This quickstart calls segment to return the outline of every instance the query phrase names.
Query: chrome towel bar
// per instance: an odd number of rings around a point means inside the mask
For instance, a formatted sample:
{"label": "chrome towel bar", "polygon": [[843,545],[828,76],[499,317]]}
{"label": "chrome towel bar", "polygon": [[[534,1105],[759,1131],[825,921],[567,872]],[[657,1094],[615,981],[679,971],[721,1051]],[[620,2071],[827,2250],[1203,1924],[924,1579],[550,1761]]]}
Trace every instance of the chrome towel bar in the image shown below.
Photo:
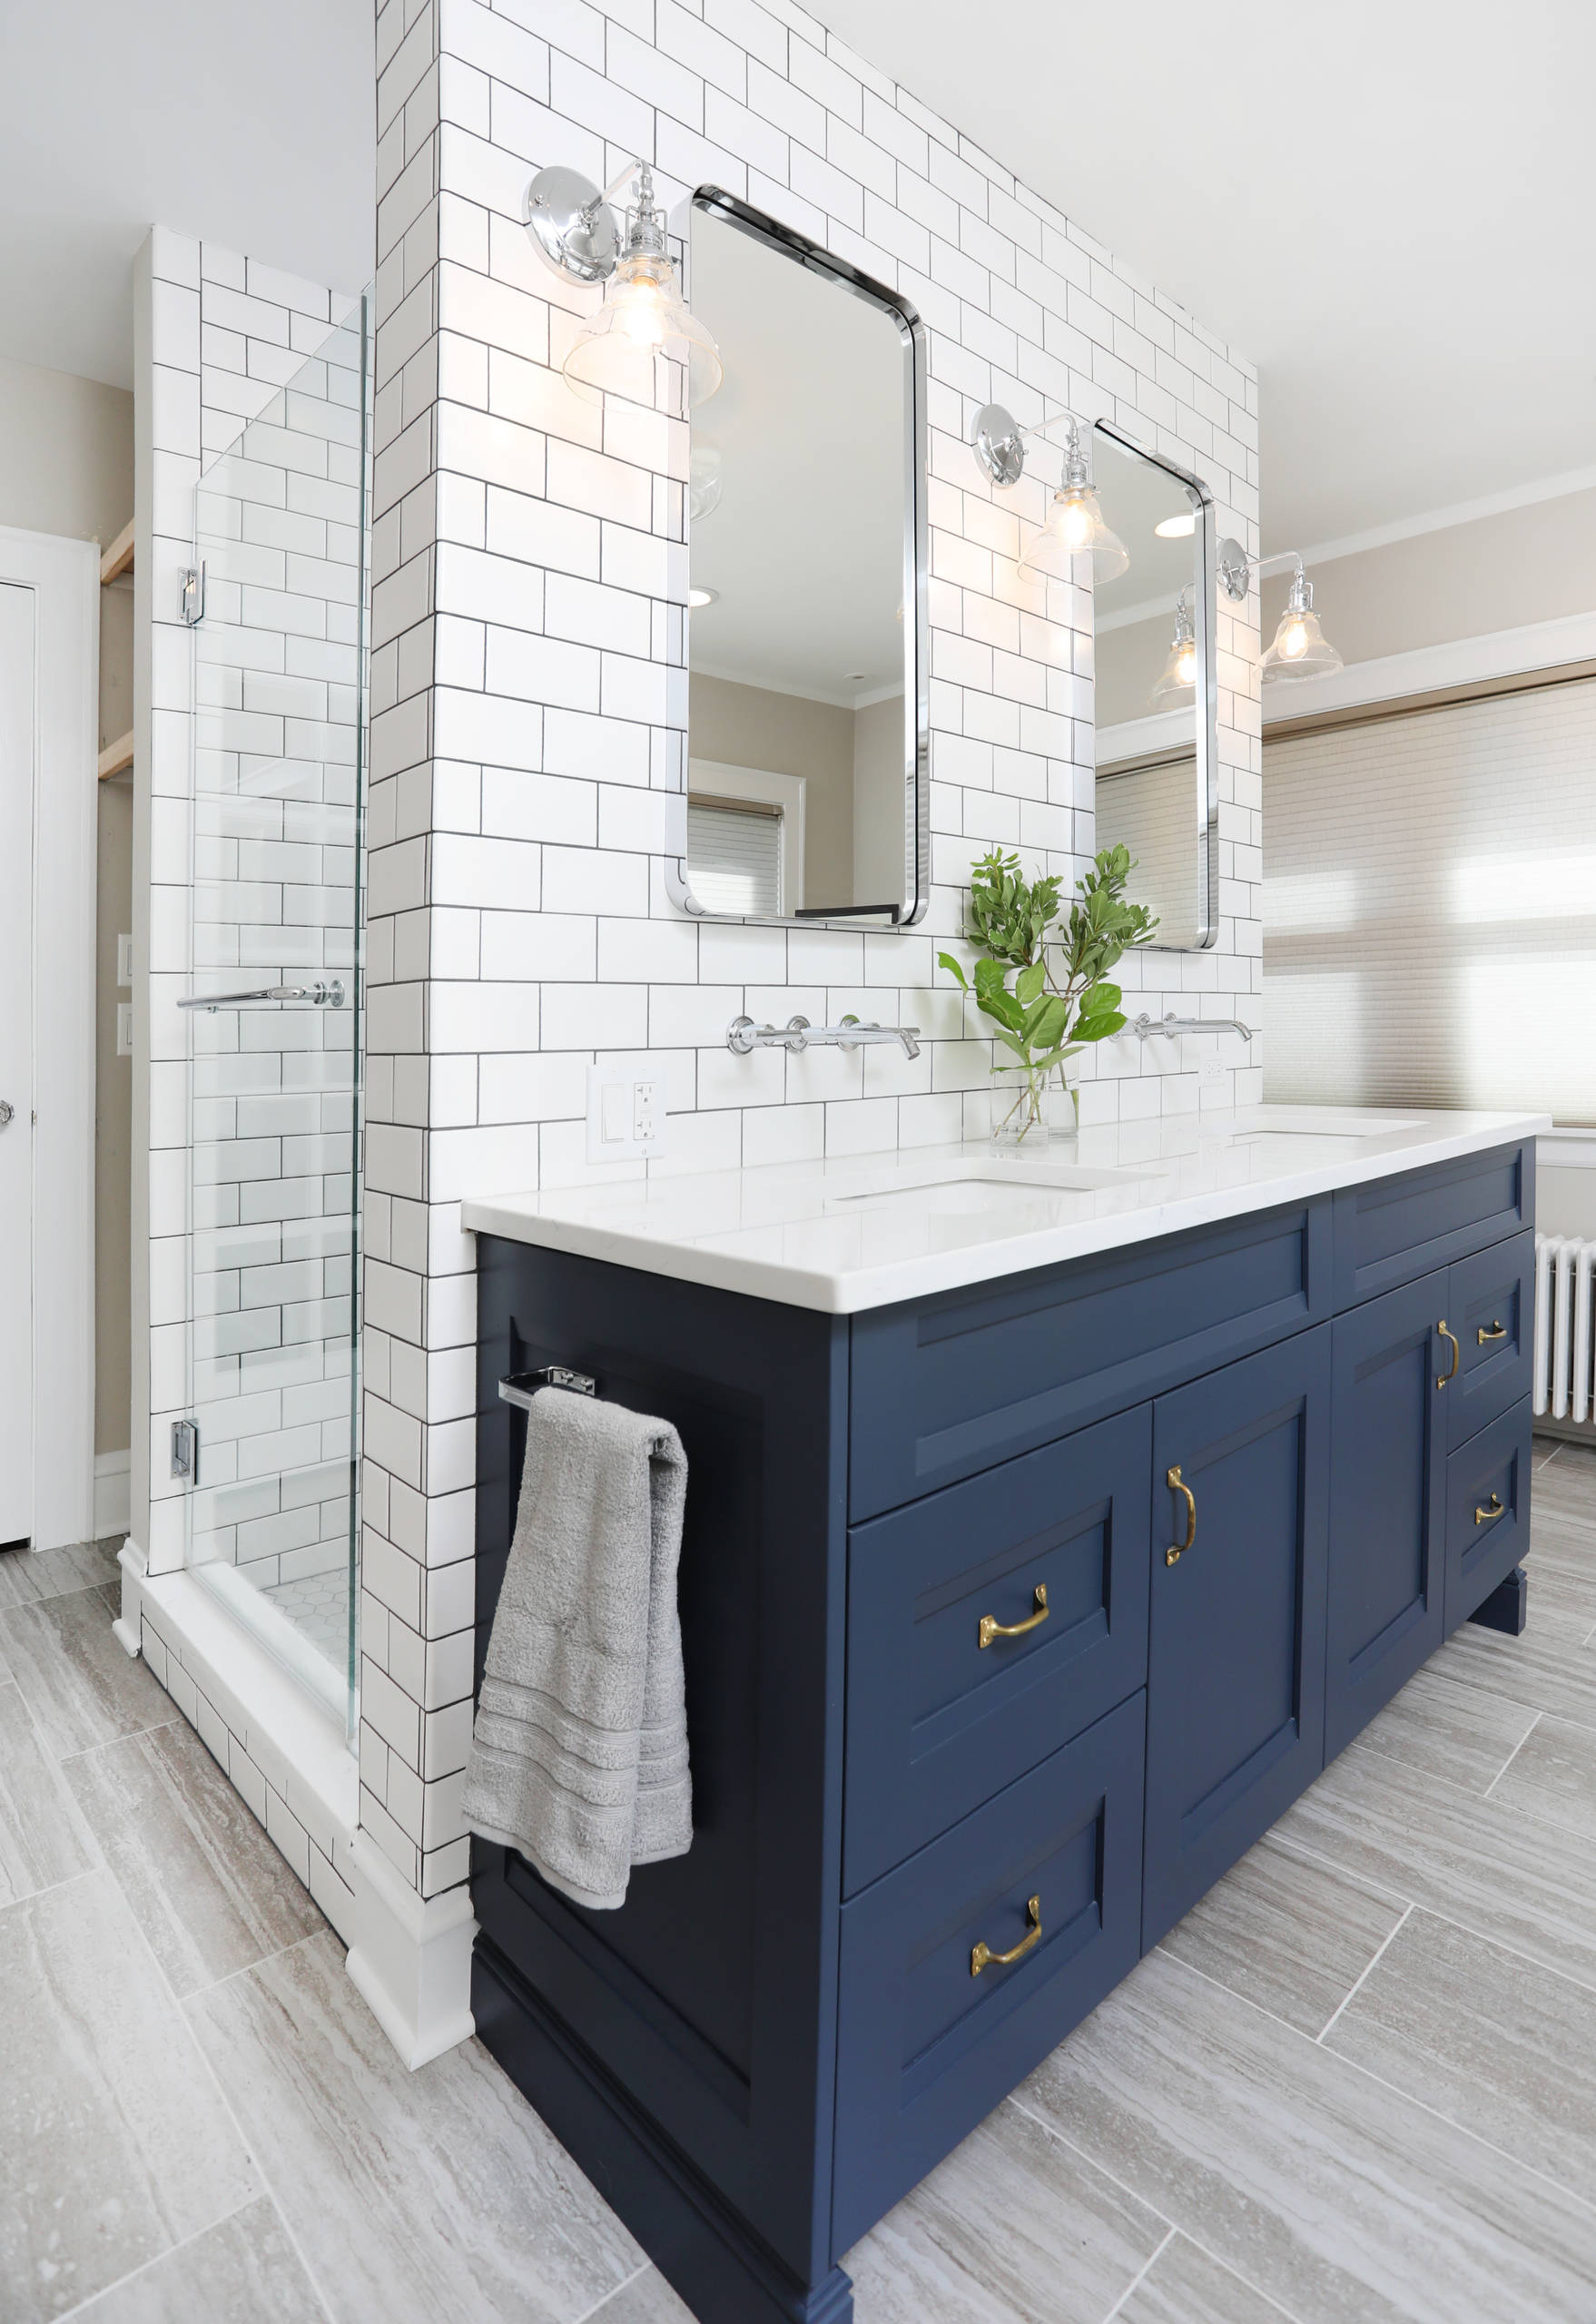
{"label": "chrome towel bar", "polygon": [[526,1372],[511,1374],[501,1378],[498,1386],[500,1400],[529,1411],[537,1390],[546,1387],[555,1387],[588,1396],[596,1396],[599,1384],[591,1376],[564,1365],[551,1364]]}

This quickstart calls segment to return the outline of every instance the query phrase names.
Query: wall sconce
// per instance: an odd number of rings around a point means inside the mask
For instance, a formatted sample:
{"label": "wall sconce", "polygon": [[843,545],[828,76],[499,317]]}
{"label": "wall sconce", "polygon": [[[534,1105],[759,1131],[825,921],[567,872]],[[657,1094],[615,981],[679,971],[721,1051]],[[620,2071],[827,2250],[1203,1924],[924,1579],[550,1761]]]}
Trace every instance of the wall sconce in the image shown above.
{"label": "wall sconce", "polygon": [[[562,369],[568,384],[591,402],[610,392],[653,408],[655,359],[662,355],[685,367],[689,407],[708,399],[723,382],[724,368],[715,340],[682,301],[668,250],[665,212],[655,206],[651,168],[636,159],[602,192],[579,172],[559,165],[541,170],[529,181],[523,214],[532,246],[561,279],[584,285],[614,281],[603,305],[576,335]],[[629,185],[636,191],[619,227],[612,202]]]}
{"label": "wall sconce", "polygon": [[1002,406],[983,407],[973,422],[970,441],[980,465],[993,483],[1002,487],[1014,484],[1024,472],[1027,438],[1041,436],[1059,419],[1067,424],[1063,479],[1054,495],[1044,527],[1021,553],[1017,568],[1022,576],[1072,578],[1072,558],[1089,553],[1094,583],[1108,582],[1127,571],[1130,560],[1123,544],[1105,521],[1092,482],[1078,417],[1065,409],[1030,428],[1022,428]]}
{"label": "wall sconce", "polygon": [[1252,560],[1235,540],[1227,537],[1218,545],[1217,566],[1220,584],[1233,603],[1245,602],[1251,578],[1291,565],[1295,569],[1286,604],[1272,643],[1263,657],[1261,670],[1264,680],[1297,680],[1331,675],[1344,667],[1342,655],[1324,635],[1313,606],[1312,585],[1307,580],[1299,552],[1282,552],[1262,560]]}
{"label": "wall sconce", "polygon": [[1192,694],[1197,665],[1197,652],[1189,604],[1189,592],[1183,588],[1177,597],[1176,625],[1167,660],[1151,695],[1157,703],[1177,702]]}

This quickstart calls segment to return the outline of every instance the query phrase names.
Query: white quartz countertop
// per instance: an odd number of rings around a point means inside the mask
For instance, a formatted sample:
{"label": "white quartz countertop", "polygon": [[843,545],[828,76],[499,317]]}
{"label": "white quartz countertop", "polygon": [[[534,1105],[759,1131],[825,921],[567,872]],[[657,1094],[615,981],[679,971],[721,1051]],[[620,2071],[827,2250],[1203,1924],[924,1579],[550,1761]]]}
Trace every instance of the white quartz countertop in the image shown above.
{"label": "white quartz countertop", "polygon": [[854,1313],[1099,1253],[1531,1137],[1552,1126],[1543,1115],[1260,1106],[1220,1115],[1206,1113],[1084,1130],[1074,1139],[1010,1157],[982,1143],[905,1149],[894,1153],[470,1198],[462,1206],[465,1228],[823,1312]]}

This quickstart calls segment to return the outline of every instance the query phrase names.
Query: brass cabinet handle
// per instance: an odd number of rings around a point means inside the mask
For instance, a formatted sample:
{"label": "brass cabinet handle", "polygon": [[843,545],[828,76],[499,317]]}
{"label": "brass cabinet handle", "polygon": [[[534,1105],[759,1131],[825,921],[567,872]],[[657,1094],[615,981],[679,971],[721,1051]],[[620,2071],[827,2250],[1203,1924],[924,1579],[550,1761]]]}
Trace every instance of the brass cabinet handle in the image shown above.
{"label": "brass cabinet handle", "polygon": [[1019,1637],[1030,1632],[1047,1620],[1049,1611],[1046,1584],[1037,1584],[1033,1591],[1033,1603],[1036,1610],[1029,1619],[1013,1625],[1002,1625],[991,1615],[981,1616],[979,1626],[979,1647],[983,1649],[989,1647],[995,1639]]}
{"label": "brass cabinet handle", "polygon": [[1442,1319],[1435,1327],[1440,1334],[1450,1343],[1452,1350],[1451,1367],[1446,1373],[1436,1376],[1435,1384],[1438,1390],[1443,1389],[1456,1374],[1461,1354],[1461,1347],[1458,1339],[1449,1329],[1445,1320]]}
{"label": "brass cabinet handle", "polygon": [[1494,1520],[1506,1512],[1504,1506],[1493,1490],[1488,1507],[1475,1506],[1474,1512],[1474,1521],[1476,1526]]}
{"label": "brass cabinet handle", "polygon": [[1482,1345],[1506,1336],[1506,1327],[1494,1318],[1490,1328],[1477,1327],[1477,1344]]}
{"label": "brass cabinet handle", "polygon": [[1169,1546],[1165,1552],[1167,1566],[1173,1567],[1186,1552],[1195,1545],[1197,1535],[1197,1506],[1192,1490],[1183,1480],[1181,1467],[1177,1464],[1169,1467],[1167,1472],[1167,1482],[1171,1491],[1183,1495],[1187,1504],[1187,1529],[1185,1538],[1180,1543]]}
{"label": "brass cabinet handle", "polygon": [[1029,1932],[1017,1945],[1005,1952],[993,1952],[984,1940],[978,1941],[972,1949],[970,1959],[970,1974],[977,1977],[988,1965],[1008,1965],[1019,1960],[1039,1942],[1042,1933],[1039,1896],[1033,1896],[1027,1901],[1027,1917],[1030,1924]]}

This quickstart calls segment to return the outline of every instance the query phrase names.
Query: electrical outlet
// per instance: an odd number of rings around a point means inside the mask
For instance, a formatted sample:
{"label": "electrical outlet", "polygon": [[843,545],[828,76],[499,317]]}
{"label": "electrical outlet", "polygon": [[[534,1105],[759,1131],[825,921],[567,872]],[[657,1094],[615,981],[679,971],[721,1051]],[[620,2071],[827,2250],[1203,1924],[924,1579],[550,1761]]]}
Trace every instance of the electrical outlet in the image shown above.
{"label": "electrical outlet", "polygon": [[133,1058],[133,1002],[129,1000],[119,1002],[117,1006],[116,1034],[116,1054],[118,1058]]}
{"label": "electrical outlet", "polygon": [[1229,1086],[1228,1077],[1230,1069],[1217,1054],[1201,1059],[1198,1068],[1199,1092],[1226,1091]]}
{"label": "electrical outlet", "polygon": [[663,1152],[665,1113],[663,1073],[645,1058],[631,1056],[587,1067],[586,1152],[589,1162],[633,1160]]}
{"label": "electrical outlet", "polygon": [[129,933],[118,934],[116,981],[119,987],[131,988],[133,980],[133,936]]}

